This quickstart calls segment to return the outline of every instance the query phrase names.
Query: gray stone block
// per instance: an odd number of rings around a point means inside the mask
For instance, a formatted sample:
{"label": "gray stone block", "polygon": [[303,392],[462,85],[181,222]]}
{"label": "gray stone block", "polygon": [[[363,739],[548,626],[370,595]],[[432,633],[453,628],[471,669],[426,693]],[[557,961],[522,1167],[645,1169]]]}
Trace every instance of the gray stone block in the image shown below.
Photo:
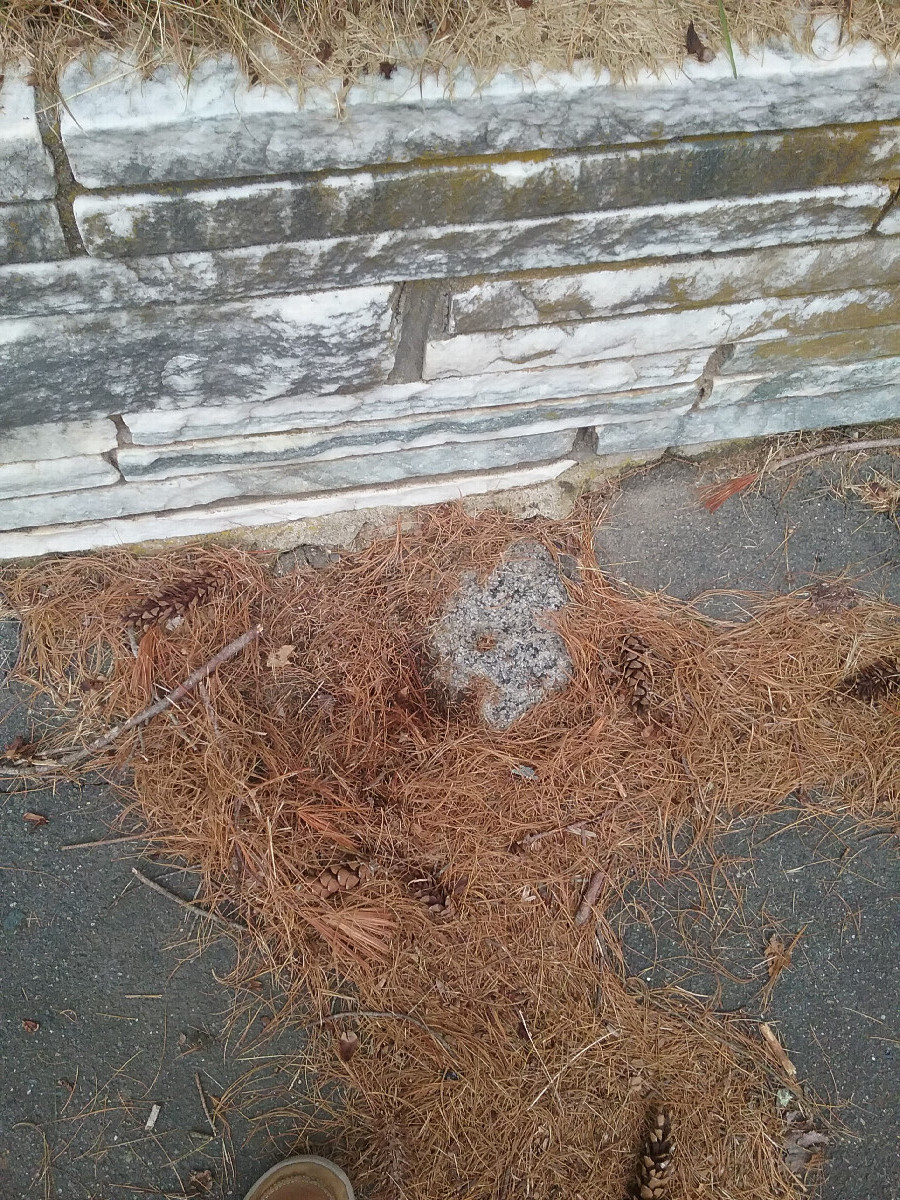
{"label": "gray stone block", "polygon": [[[100,455],[115,448],[117,444],[117,431],[113,422],[104,418],[84,421],[10,426],[8,417],[0,426],[0,463],[19,463],[25,461],[57,460],[73,456]],[[28,415],[19,410],[11,419],[19,422]]]}
{"label": "gray stone block", "polygon": [[900,126],[892,124],[680,141],[637,149],[549,158],[444,165],[212,188],[76,197],[75,215],[89,253],[109,257],[130,257],[229,248],[446,225],[524,220],[574,213],[640,207],[650,199],[667,204],[715,198],[761,196],[900,176]]}
{"label": "gray stone block", "polygon": [[53,197],[57,188],[49,156],[44,147],[36,119],[34,90],[24,82],[23,73],[7,66],[0,75],[0,203],[13,203]]}
{"label": "gray stone block", "polygon": [[44,494],[56,492],[63,486],[67,491],[98,488],[118,482],[122,476],[104,457],[83,456],[49,460],[45,462],[35,461],[11,462],[0,465],[0,499],[15,498],[32,498]]}
{"label": "gray stone block", "polygon": [[900,285],[900,238],[858,238],[815,245],[782,245],[649,263],[614,264],[586,271],[483,281],[460,288],[451,295],[448,327],[450,333],[467,333],[589,319],[676,308],[694,304],[729,303],[766,296],[796,296],[867,287]]}
{"label": "gray stone block", "polygon": [[168,538],[193,538],[225,530],[239,530],[264,547],[284,533],[270,527],[285,522],[304,521],[338,513],[358,512],[366,509],[408,507],[458,501],[463,497],[547,485],[575,464],[568,458],[547,463],[462,474],[458,473],[390,485],[328,492],[300,497],[253,499],[126,518],[110,518],[89,522],[28,529],[0,534],[0,558],[15,558],[109,546],[120,546]]}
{"label": "gray stone block", "polygon": [[[714,406],[738,403],[764,403],[785,396],[798,397],[802,396],[817,397],[831,392],[860,391],[883,387],[896,386],[900,396],[900,356],[874,358],[861,362],[807,362],[797,357],[783,369],[762,378],[749,378],[737,375],[715,376],[710,390],[699,407],[703,412]],[[784,350],[787,355],[791,349],[785,346]]]}
{"label": "gray stone block", "polygon": [[[660,255],[672,264],[631,264],[606,269],[590,284],[592,294],[610,288],[609,310],[622,312],[651,307],[679,307],[686,303],[755,295],[817,291],[817,272],[824,290],[896,281],[900,256],[894,239],[846,242],[851,254],[838,240],[866,234],[889,196],[889,188],[852,187],[727,203],[655,206],[618,213],[583,214],[512,223],[428,228],[308,242],[136,258],[121,262],[87,257],[51,264],[0,267],[0,317],[85,312],[159,304],[220,302],[263,295],[418,279],[436,279],[574,267]],[[809,284],[790,285],[790,268],[812,260],[816,242],[827,242],[809,270]],[[554,320],[574,310],[563,301]],[[735,257],[726,252],[745,249],[748,257]],[[715,251],[715,258],[700,259],[705,251]],[[771,266],[771,291],[765,282]]]}
{"label": "gray stone block", "polygon": [[677,387],[574,398],[460,411],[381,422],[362,422],[315,431],[196,441],[157,447],[125,446],[116,455],[119,468],[127,480],[157,479],[237,468],[343,459],[444,445],[452,458],[460,443],[530,436],[574,429],[605,420],[625,420],[636,414],[690,405],[696,394],[695,384]]}
{"label": "gray stone block", "polygon": [[0,424],[17,425],[24,410],[32,421],[68,420],[94,415],[112,415],[135,406],[164,408],[271,397],[295,390],[330,392],[384,380],[391,367],[392,288],[382,287],[256,300],[228,305],[143,308],[85,316],[57,317],[0,323]]}
{"label": "gray stone block", "polygon": [[0,204],[0,263],[17,263],[51,261],[66,256],[66,246],[55,205],[47,200],[17,204]]}
{"label": "gray stone block", "polygon": [[426,350],[424,377],[430,379],[550,366],[671,351],[675,349],[736,343],[752,338],[786,345],[789,338],[900,323],[900,296],[895,289],[865,289],[794,298],[766,298],[746,302],[615,317],[602,321],[588,321],[464,335],[430,342]]}
{"label": "gray stone block", "polygon": [[621,410],[659,406],[671,390],[698,379],[710,355],[711,347],[669,354],[508,373],[389,385],[330,395],[295,395],[257,403],[251,402],[193,408],[127,412],[122,415],[135,444],[153,447],[199,439],[236,438],[245,443],[253,435],[291,431],[314,431],[354,422],[410,422],[410,428],[419,420],[465,410],[475,419],[485,419],[484,410],[548,401],[562,407],[586,397],[610,420]]}
{"label": "gray stone block", "polygon": [[62,135],[77,178],[88,187],[303,172],[427,158],[626,144],[697,135],[896,120],[900,114],[900,79],[871,46],[838,47],[834,27],[823,28],[809,57],[769,44],[758,58],[741,56],[736,80],[724,55],[707,66],[691,62],[660,76],[645,75],[627,87],[597,80],[589,64],[581,64],[569,72],[499,76],[484,85],[458,72],[451,88],[421,72],[399,68],[389,80],[369,79],[342,94],[340,116],[335,88],[309,92],[301,103],[290,88],[249,87],[237,64],[226,58],[194,64],[189,82],[172,67],[161,68],[148,78],[131,63],[106,54],[96,57],[93,72],[76,62],[62,74]]}
{"label": "gray stone block", "polygon": [[663,413],[656,417],[597,429],[598,454],[627,450],[652,449],[689,444],[694,445],[761,437],[803,429],[814,429],[857,424],[900,417],[900,389],[893,385],[887,387],[842,391],[822,396],[783,396],[773,400],[717,406],[696,411]]}
{"label": "gray stone block", "polygon": [[0,529],[13,530],[54,524],[92,521],[203,506],[226,500],[266,497],[285,497],[387,484],[443,474],[482,471],[561,458],[571,450],[574,435],[568,431],[537,436],[467,443],[292,466],[288,468],[246,469],[216,474],[184,475],[153,482],[130,482],[84,491],[0,501]]}

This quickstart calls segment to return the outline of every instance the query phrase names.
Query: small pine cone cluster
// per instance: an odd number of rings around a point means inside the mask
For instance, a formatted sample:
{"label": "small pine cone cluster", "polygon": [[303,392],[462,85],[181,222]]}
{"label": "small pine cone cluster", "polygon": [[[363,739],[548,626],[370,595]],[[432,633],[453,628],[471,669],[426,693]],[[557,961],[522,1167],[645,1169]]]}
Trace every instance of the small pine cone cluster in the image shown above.
{"label": "small pine cone cluster", "polygon": [[452,918],[457,913],[454,898],[455,890],[430,877],[420,877],[409,881],[409,887],[414,898],[424,904],[432,916],[439,919]]}
{"label": "small pine cone cluster", "polygon": [[894,694],[900,693],[900,662],[892,658],[885,657],[874,661],[843,680],[843,690],[851,696],[862,701],[872,703]]}
{"label": "small pine cone cluster", "polygon": [[649,648],[643,640],[635,635],[628,635],[623,639],[621,653],[621,663],[629,705],[639,717],[646,717],[650,707],[651,673],[649,665]]}
{"label": "small pine cone cluster", "polygon": [[348,893],[370,881],[374,875],[374,866],[358,860],[349,860],[339,865],[327,868],[318,875],[309,881],[309,886],[316,898],[325,900],[342,893]]}
{"label": "small pine cone cluster", "polygon": [[139,633],[143,633],[154,625],[171,628],[177,627],[192,608],[206,603],[221,586],[221,581],[213,573],[205,572],[185,579],[164,589],[135,606],[123,615],[123,622]]}
{"label": "small pine cone cluster", "polygon": [[630,1191],[631,1200],[667,1200],[670,1194],[671,1168],[674,1149],[674,1141],[669,1113],[662,1107],[651,1112],[641,1151],[635,1179]]}

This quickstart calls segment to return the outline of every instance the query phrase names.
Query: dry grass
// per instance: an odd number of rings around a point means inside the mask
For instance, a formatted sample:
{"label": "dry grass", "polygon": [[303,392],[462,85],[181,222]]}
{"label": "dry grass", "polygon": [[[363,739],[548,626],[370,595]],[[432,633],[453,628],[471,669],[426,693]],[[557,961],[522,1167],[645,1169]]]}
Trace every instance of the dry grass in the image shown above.
{"label": "dry grass", "polygon": [[[23,55],[32,61],[40,78],[49,79],[62,62],[81,52],[115,48],[135,51],[146,69],[171,61],[187,69],[205,53],[232,52],[253,79],[281,81],[297,76],[302,84],[323,76],[351,81],[401,63],[425,72],[469,66],[485,79],[504,66],[528,71],[535,65],[562,69],[584,59],[620,78],[683,59],[688,24],[692,20],[704,44],[720,52],[727,48],[717,0],[395,0],[208,0],[200,5],[187,0],[52,0],[0,0],[0,62]],[[841,14],[848,38],[870,38],[890,54],[900,49],[900,8],[879,0],[730,0],[725,5],[728,35],[734,45],[747,48],[775,35],[791,37],[799,46],[809,42],[811,20],[824,13]]]}
{"label": "dry grass", "polygon": [[[7,596],[26,621],[28,640],[19,669],[67,706],[80,741],[141,708],[258,621],[264,636],[170,713],[121,738],[95,767],[116,780],[163,850],[197,865],[204,882],[201,900],[249,926],[257,948],[288,994],[282,1020],[299,1019],[311,1034],[308,1069],[344,1082],[331,1127],[331,1147],[343,1148],[366,1195],[427,1200],[622,1196],[648,1103],[660,1096],[674,1111],[680,1150],[675,1199],[726,1194],[734,1200],[764,1200],[800,1194],[780,1159],[780,1127],[756,1034],[627,983],[605,907],[630,878],[667,874],[685,826],[707,842],[735,815],[765,814],[799,790],[810,804],[879,824],[896,819],[900,778],[897,704],[863,704],[840,689],[843,678],[863,663],[898,653],[898,610],[872,601],[826,613],[802,593],[761,605],[744,625],[709,622],[675,600],[626,594],[605,580],[591,554],[589,510],[565,525],[442,509],[425,515],[420,531],[379,542],[329,569],[271,578],[259,557],[233,550],[185,549],[142,560],[117,552],[45,562],[8,575]],[[430,683],[429,630],[464,568],[489,569],[522,536],[578,556],[582,571],[559,625],[574,664],[571,684],[503,733],[478,721],[478,697],[448,698]],[[177,630],[152,629],[133,658],[120,615],[163,587],[210,570],[222,580],[216,601],[192,612]],[[628,710],[616,663],[629,633],[649,646],[654,678],[649,726]],[[376,864],[374,879],[335,900],[321,899],[309,881],[348,858]],[[414,895],[422,880],[453,895],[454,916],[437,921]],[[573,918],[587,880],[604,872],[595,919],[578,928]],[[360,1049],[344,1063],[336,1051],[341,1031],[359,1034]],[[321,1128],[321,1111],[299,1128],[301,1139]],[[257,972],[260,960],[248,953],[236,975]]]}

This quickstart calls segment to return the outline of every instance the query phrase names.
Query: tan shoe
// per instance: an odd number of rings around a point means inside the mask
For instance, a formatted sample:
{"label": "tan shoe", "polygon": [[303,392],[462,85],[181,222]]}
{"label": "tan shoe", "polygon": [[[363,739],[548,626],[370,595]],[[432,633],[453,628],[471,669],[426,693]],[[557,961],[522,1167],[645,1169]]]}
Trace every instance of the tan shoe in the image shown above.
{"label": "tan shoe", "polygon": [[317,1156],[300,1156],[283,1161],[268,1171],[254,1183],[244,1200],[355,1200],[355,1193],[348,1177],[336,1164]]}

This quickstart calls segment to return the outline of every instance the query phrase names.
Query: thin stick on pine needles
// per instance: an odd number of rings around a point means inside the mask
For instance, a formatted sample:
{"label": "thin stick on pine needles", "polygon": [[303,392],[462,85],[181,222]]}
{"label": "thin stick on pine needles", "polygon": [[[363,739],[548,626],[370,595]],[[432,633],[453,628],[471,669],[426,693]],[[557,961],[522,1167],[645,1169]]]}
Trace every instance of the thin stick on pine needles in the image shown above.
{"label": "thin stick on pine needles", "polygon": [[[82,762],[110,745],[123,734],[148,722],[170,708],[216,671],[219,667],[233,658],[259,637],[262,632],[262,625],[257,625],[235,639],[204,664],[189,675],[187,679],[155,703],[116,726],[84,748],[66,753],[60,757],[32,767],[33,772],[43,773]],[[19,768],[12,772],[4,768],[4,773],[28,774],[28,768]]]}
{"label": "thin stick on pine needles", "polygon": [[132,874],[145,886],[194,915],[203,918],[226,928],[244,933],[247,932],[246,926],[238,922],[232,921],[182,898],[142,873],[138,868],[132,867]]}

